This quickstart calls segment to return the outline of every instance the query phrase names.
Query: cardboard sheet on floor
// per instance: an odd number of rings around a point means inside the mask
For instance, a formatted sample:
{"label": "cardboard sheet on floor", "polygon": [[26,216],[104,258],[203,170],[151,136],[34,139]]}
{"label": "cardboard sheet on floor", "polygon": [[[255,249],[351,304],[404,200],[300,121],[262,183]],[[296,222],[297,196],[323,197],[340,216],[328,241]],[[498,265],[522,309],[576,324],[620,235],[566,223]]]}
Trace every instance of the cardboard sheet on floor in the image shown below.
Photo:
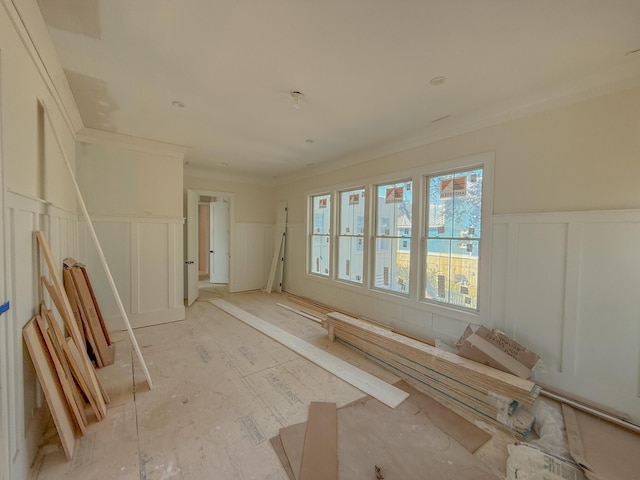
{"label": "cardboard sheet on floor", "polygon": [[562,408],[566,426],[570,452],[574,460],[584,468],[586,476],[591,480],[627,480],[638,477],[640,470],[640,435],[589,414],[579,411],[563,403]]}
{"label": "cardboard sheet on floor", "polygon": [[[487,470],[484,464],[454,440],[439,429],[426,415],[416,414],[415,405],[405,402],[395,409],[391,409],[371,397],[366,398],[337,410],[338,426],[338,478],[346,478],[355,480],[376,478],[374,469],[377,465],[386,480],[416,478],[416,472],[428,472],[429,480],[448,480],[452,478],[459,480],[495,480],[495,476]],[[285,449],[287,461],[295,464],[294,454]],[[299,440],[300,445],[304,440],[304,433]]]}
{"label": "cardboard sheet on floor", "polygon": [[284,462],[282,456],[280,458],[283,465],[289,464],[292,470],[291,480],[298,480],[300,471],[306,428],[306,421],[298,424],[293,425],[280,429],[280,437],[284,452]]}
{"label": "cardboard sheet on floor", "polygon": [[416,407],[416,412],[420,412],[425,415],[439,428],[471,453],[475,452],[491,438],[490,434],[479,428],[467,420],[450,409],[442,405],[432,398],[417,390],[405,382],[401,381],[394,384],[394,385],[410,394],[407,402]]}
{"label": "cardboard sheet on floor", "polygon": [[337,415],[335,403],[321,402],[311,402],[305,435],[300,472],[300,480],[337,480],[338,473],[337,458]]}

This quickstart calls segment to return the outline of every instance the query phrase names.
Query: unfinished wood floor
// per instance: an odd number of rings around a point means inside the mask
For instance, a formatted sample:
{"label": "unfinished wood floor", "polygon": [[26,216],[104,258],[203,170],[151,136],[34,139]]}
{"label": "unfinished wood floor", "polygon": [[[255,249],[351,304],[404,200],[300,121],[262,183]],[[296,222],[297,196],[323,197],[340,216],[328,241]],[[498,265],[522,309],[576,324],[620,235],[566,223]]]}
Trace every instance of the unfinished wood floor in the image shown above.
{"label": "unfinished wood floor", "polygon": [[[222,289],[202,290],[199,300],[188,309],[185,321],[140,329],[135,332],[154,384],[154,391],[149,391],[141,368],[132,353],[126,332],[114,334],[112,340],[117,344],[115,364],[97,371],[111,399],[106,418],[101,423],[91,422],[86,436],[78,441],[73,461],[67,462],[54,433],[41,449],[29,477],[36,480],[70,479],[219,479],[223,480],[268,479],[288,480],[268,440],[282,428],[306,420],[310,401],[334,402],[341,406],[363,397],[362,392],[213,306],[208,300],[221,297],[247,311],[391,383],[399,378],[340,343],[329,341],[325,330],[318,324],[276,305],[278,302],[287,304],[286,295],[259,293],[228,294]],[[492,439],[475,453],[498,478],[505,478],[507,452],[506,445],[513,442],[513,438],[486,425],[478,425],[494,434]],[[425,478],[423,472],[417,472],[415,479]]]}

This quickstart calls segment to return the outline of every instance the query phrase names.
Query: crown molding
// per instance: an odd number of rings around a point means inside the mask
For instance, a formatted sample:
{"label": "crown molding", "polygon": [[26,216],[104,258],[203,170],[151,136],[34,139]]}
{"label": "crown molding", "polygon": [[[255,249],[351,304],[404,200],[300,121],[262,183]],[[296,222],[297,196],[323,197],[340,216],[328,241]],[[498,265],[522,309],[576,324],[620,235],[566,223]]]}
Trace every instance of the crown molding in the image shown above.
{"label": "crown molding", "polygon": [[274,179],[239,173],[224,171],[219,169],[198,167],[185,165],[183,169],[183,176],[186,177],[211,179],[231,182],[235,182],[250,185],[257,185],[271,187],[278,186]]}
{"label": "crown molding", "polygon": [[143,138],[111,132],[88,128],[83,128],[77,133],[76,138],[78,142],[90,144],[112,146],[148,153],[166,156],[170,156],[182,160],[190,147]]}
{"label": "crown molding", "polygon": [[441,123],[433,124],[423,130],[353,152],[318,164],[312,167],[275,178],[276,185],[282,186],[320,174],[327,173],[405,151],[464,134],[558,108],[606,95],[628,90],[640,86],[640,62],[636,59],[629,59],[605,71],[586,76],[582,80],[550,89],[539,90],[526,96],[502,102],[483,109],[448,118]]}

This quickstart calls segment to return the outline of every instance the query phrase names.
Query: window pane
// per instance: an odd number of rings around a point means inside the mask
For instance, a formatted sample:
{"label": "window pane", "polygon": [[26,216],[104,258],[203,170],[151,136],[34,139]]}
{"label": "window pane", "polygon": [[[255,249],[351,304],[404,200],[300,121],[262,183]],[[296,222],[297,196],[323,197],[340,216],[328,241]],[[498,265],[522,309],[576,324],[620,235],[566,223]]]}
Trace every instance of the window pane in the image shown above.
{"label": "window pane", "polygon": [[412,221],[411,217],[412,203],[412,182],[408,181],[376,186],[376,236],[374,262],[374,269],[375,277],[373,283],[374,287],[407,294],[409,290],[410,242]]}
{"label": "window pane", "polygon": [[329,234],[331,221],[331,208],[330,195],[313,196],[313,234]]}
{"label": "window pane", "polygon": [[[410,236],[412,199],[412,181],[385,185],[381,185],[377,187],[376,223],[376,236]],[[403,232],[409,228],[408,235]]]}
{"label": "window pane", "polygon": [[326,235],[313,235],[311,239],[311,250],[310,263],[311,261],[310,269],[312,273],[328,276],[329,274],[329,245],[330,237]]}
{"label": "window pane", "polygon": [[340,193],[340,235],[364,235],[364,215],[365,209],[364,188]]}
{"label": "window pane", "polygon": [[339,252],[338,277],[341,280],[345,280],[358,283],[362,283],[363,279],[363,255],[364,251],[363,246],[364,241],[363,237],[348,237],[344,236],[339,238],[338,246]]}
{"label": "window pane", "polygon": [[477,309],[479,252],[481,231],[482,168],[427,178],[429,192],[427,205],[428,225],[426,233],[426,260],[424,276],[424,298],[466,308]]}
{"label": "window pane", "polygon": [[375,275],[374,286],[378,288],[385,289],[401,293],[408,293],[409,289],[409,265],[410,255],[408,251],[399,250],[399,238],[392,238],[390,239],[377,239],[376,244],[375,267]]}

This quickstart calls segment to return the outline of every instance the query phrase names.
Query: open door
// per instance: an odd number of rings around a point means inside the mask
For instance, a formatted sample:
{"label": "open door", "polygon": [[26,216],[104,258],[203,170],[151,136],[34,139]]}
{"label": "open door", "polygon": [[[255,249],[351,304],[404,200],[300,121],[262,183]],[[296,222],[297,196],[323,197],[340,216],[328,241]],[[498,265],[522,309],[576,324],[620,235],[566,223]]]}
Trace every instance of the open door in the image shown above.
{"label": "open door", "polygon": [[199,291],[198,282],[198,265],[196,261],[198,258],[198,205],[199,195],[195,190],[187,189],[187,196],[186,248],[185,269],[185,295],[187,306],[193,305],[198,296]]}
{"label": "open door", "polygon": [[211,229],[210,240],[210,264],[209,268],[210,276],[210,283],[221,284],[227,284],[229,281],[229,203],[222,201],[210,202],[210,225]]}

